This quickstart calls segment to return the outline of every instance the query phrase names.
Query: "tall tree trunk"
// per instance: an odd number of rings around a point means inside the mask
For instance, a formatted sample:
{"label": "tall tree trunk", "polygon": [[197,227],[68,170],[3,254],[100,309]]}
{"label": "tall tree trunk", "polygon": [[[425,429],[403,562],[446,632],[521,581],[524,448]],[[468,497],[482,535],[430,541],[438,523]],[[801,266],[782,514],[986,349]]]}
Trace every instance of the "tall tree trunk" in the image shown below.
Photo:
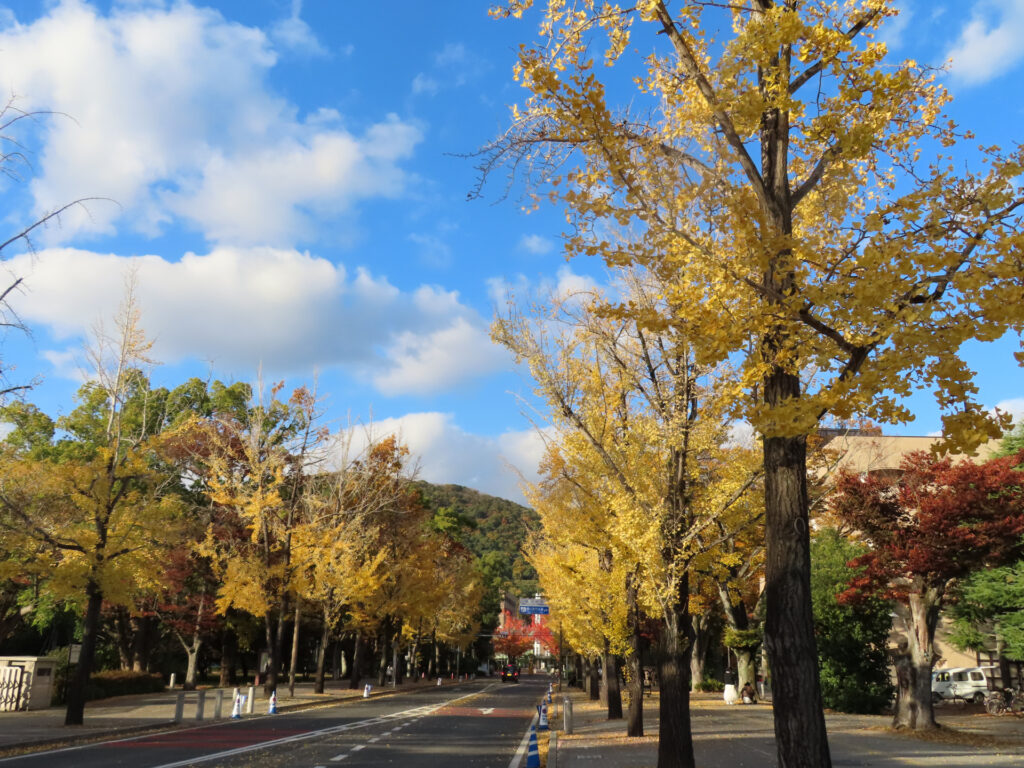
{"label": "tall tree trunk", "polygon": [[265,614],[265,629],[268,652],[270,657],[269,666],[264,684],[264,692],[268,695],[277,689],[279,683],[283,650],[283,646],[285,623],[286,601],[282,598],[279,611],[275,613],[272,609]]}
{"label": "tall tree trunk", "polygon": [[114,644],[118,653],[120,669],[126,671],[132,669],[132,663],[133,627],[131,618],[127,609],[123,607],[116,607],[108,623],[113,628]]}
{"label": "tall tree trunk", "polygon": [[[819,679],[818,659],[811,612],[808,507],[806,480],[806,445],[804,437],[765,437],[764,447],[766,530],[766,614],[764,638],[773,674],[772,684],[775,733],[780,768],[829,768],[831,764]],[[773,406],[799,396],[799,382],[796,376],[777,370],[765,380],[765,398]]]}
{"label": "tall tree trunk", "polygon": [[732,650],[735,654],[737,662],[738,685],[740,690],[748,683],[752,686],[755,686],[756,680],[756,648],[736,648]]}
{"label": "tall tree trunk", "polygon": [[325,689],[326,662],[330,640],[330,623],[329,612],[325,605],[322,620],[323,623],[320,644],[317,656],[317,665],[314,689],[314,693],[324,693]]}
{"label": "tall tree trunk", "polygon": [[432,650],[428,670],[428,676],[431,678],[438,676],[440,667],[439,647],[436,635],[436,628],[431,633],[431,640]]}
{"label": "tall tree trunk", "polygon": [[135,672],[141,672],[146,671],[148,653],[149,617],[143,616],[132,616],[130,620],[132,629],[131,656],[131,669]]}
{"label": "tall tree trunk", "polygon": [[351,660],[351,652],[346,648],[347,643],[339,639],[334,642],[332,649],[332,676],[335,681],[339,681],[351,674],[352,665]]}
{"label": "tall tree trunk", "polygon": [[631,572],[626,575],[626,620],[631,652],[628,662],[629,666],[629,704],[627,726],[627,736],[632,737],[640,737],[644,736],[643,717],[643,687],[642,642],[639,616],[637,578],[636,574]]}
{"label": "tall tree trunk", "polygon": [[600,696],[599,661],[598,657],[592,658],[588,657],[587,661],[589,674],[588,687],[589,699],[595,701],[599,700]]}
{"label": "tall tree trunk", "polygon": [[201,640],[198,635],[193,637],[191,644],[185,646],[187,658],[187,665],[185,677],[183,684],[183,690],[195,690],[197,682],[198,664],[199,653],[201,648]]}
{"label": "tall tree trunk", "polygon": [[931,695],[931,675],[934,658],[934,637],[939,615],[939,607],[942,591],[933,588],[909,595],[910,618],[906,642],[901,643],[896,661],[897,683],[897,696],[893,727],[915,730],[926,730],[936,728]]}
{"label": "tall tree trunk", "polygon": [[358,689],[361,679],[364,663],[365,642],[361,631],[357,630],[354,638],[353,657],[349,685],[349,689]]}
{"label": "tall tree trunk", "polygon": [[71,683],[68,688],[65,725],[82,725],[84,719],[85,695],[95,656],[96,644],[103,596],[98,584],[90,578],[86,586],[86,607],[80,655]]}
{"label": "tall tree trunk", "polygon": [[693,615],[691,619],[693,636],[693,643],[690,660],[691,690],[696,690],[704,680],[704,674],[707,655],[710,646],[711,636],[710,628],[711,622],[711,615],[709,611],[699,615]]}
{"label": "tall tree trunk", "polygon": [[387,681],[387,669],[390,662],[391,616],[385,616],[380,634],[381,649],[380,650],[380,661],[378,673],[378,683],[379,687],[384,687]]}
{"label": "tall tree trunk", "polygon": [[675,595],[666,615],[660,644],[658,661],[660,688],[658,768],[695,768],[690,712],[690,680],[689,676],[691,640],[688,635],[692,628],[688,610],[689,589],[686,571],[678,576]]}
{"label": "tall tree trunk", "polygon": [[296,598],[296,603],[294,615],[294,621],[289,670],[289,696],[294,698],[295,682],[296,678],[299,647],[301,616],[301,601]]}
{"label": "tall tree trunk", "polygon": [[226,625],[221,634],[220,672],[218,684],[221,687],[225,687],[234,682],[234,661],[231,643],[231,631]]}
{"label": "tall tree trunk", "polygon": [[622,719],[623,713],[619,676],[619,658],[609,652],[607,638],[603,662],[604,684],[607,709],[607,716],[609,720]]}
{"label": "tall tree trunk", "polygon": [[574,664],[576,676],[575,685],[581,690],[586,690],[586,683],[584,673],[583,658],[578,652],[575,656],[575,660]]}

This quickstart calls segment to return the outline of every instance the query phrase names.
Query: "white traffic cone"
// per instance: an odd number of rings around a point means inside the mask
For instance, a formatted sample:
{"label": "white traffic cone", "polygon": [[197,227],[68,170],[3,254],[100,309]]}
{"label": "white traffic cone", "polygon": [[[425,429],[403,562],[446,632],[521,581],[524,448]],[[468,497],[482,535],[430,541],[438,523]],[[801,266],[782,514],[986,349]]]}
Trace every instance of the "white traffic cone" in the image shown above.
{"label": "white traffic cone", "polygon": [[370,696],[370,692],[372,687],[371,684],[366,684],[364,687],[363,698],[369,698]]}
{"label": "white traffic cone", "polygon": [[442,679],[443,678],[439,677],[437,679],[437,686],[442,686]]}
{"label": "white traffic cone", "polygon": [[277,713],[277,708],[276,689],[271,694],[269,699],[268,710],[267,714],[272,715]]}
{"label": "white traffic cone", "polygon": [[547,706],[545,702],[540,705],[538,705],[539,719],[537,726],[537,731],[541,732],[546,731],[549,729],[547,714]]}
{"label": "white traffic cone", "polygon": [[236,695],[234,700],[231,717],[230,719],[241,719],[242,707],[245,697],[241,695]]}

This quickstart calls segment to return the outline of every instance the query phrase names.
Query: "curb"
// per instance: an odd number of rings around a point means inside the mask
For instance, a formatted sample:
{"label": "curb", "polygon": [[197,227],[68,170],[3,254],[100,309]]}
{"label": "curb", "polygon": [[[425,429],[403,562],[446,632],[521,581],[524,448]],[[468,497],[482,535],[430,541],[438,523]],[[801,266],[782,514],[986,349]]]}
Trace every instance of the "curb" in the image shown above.
{"label": "curb", "polygon": [[557,731],[550,731],[549,744],[547,756],[547,768],[557,768]]}

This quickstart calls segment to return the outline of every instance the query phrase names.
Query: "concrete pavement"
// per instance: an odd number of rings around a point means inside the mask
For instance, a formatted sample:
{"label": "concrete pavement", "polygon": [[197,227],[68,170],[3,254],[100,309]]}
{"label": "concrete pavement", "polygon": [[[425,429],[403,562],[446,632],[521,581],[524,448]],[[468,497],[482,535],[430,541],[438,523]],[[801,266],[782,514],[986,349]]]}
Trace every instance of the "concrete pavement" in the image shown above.
{"label": "concrete pavement", "polygon": [[[937,718],[944,727],[939,734],[927,738],[890,731],[890,716],[862,716],[831,713],[826,717],[834,767],[903,768],[907,766],[933,766],[948,768],[1024,768],[1024,718],[1008,716],[990,717],[978,707],[938,707]],[[563,692],[561,698],[567,695],[573,700],[574,734],[559,733],[547,765],[557,768],[655,768],[657,760],[658,696],[645,698],[645,737],[627,740],[624,721],[607,721],[604,708],[579,691]],[[697,768],[770,768],[776,765],[771,705],[727,706],[719,695],[697,694],[690,701]],[[561,705],[556,723],[561,728]]]}

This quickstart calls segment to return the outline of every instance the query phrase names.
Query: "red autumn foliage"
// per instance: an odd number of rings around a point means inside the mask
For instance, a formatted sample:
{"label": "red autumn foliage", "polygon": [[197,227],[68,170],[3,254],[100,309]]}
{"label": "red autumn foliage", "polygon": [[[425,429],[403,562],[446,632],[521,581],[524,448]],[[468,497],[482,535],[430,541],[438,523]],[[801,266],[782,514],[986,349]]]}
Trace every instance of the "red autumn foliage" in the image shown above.
{"label": "red autumn foliage", "polygon": [[502,625],[496,629],[493,644],[495,652],[506,655],[510,659],[514,659],[527,652],[532,650],[535,640],[554,652],[557,644],[554,639],[550,629],[542,619],[540,623],[535,624],[530,620],[525,620],[513,615],[509,611],[504,611]]}
{"label": "red autumn foliage", "polygon": [[878,594],[905,602],[909,592],[927,588],[942,590],[952,579],[961,578],[977,568],[1004,563],[1018,557],[1024,550],[1024,473],[1013,469],[1024,461],[1024,454],[976,463],[937,458],[923,451],[904,456],[899,478],[845,474],[839,478],[832,506],[837,515],[858,531],[871,546],[871,550],[851,563],[865,568],[840,599],[848,602],[864,594]]}

